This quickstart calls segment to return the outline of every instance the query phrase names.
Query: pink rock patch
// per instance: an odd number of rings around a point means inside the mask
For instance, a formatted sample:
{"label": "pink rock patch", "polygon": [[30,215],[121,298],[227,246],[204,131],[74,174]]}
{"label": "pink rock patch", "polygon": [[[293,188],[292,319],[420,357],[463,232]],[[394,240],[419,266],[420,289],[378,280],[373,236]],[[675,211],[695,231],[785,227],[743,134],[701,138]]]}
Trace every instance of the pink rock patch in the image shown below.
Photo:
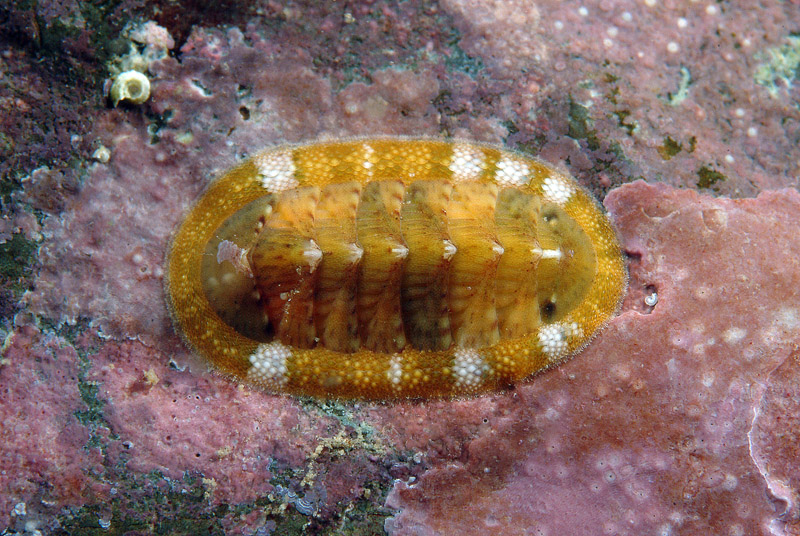
{"label": "pink rock patch", "polygon": [[[111,446],[115,457],[125,453],[128,470],[140,473],[158,471],[170,478],[179,479],[185,474],[202,474],[214,502],[246,502],[272,491],[270,465],[274,460],[283,465],[301,465],[312,446],[307,443],[323,431],[325,422],[311,422],[309,416],[301,412],[294,401],[288,398],[270,397],[238,388],[237,384],[217,375],[181,372],[168,365],[169,359],[137,343],[106,344],[94,359],[95,366],[90,377],[101,386],[100,396],[109,403],[104,414],[111,429],[121,439]],[[294,441],[288,441],[288,430],[301,429],[310,435],[298,434]]]}
{"label": "pink rock patch", "polygon": [[[107,487],[96,480],[95,476],[102,471],[100,449],[84,448],[89,439],[89,433],[75,415],[86,410],[77,386],[79,369],[77,352],[69,343],[57,337],[42,335],[35,327],[29,326],[17,331],[3,352],[0,375],[0,485],[0,526],[8,526],[11,517],[35,516],[42,504],[58,503],[65,507],[103,501],[107,496]],[[42,482],[49,484],[43,489]]]}

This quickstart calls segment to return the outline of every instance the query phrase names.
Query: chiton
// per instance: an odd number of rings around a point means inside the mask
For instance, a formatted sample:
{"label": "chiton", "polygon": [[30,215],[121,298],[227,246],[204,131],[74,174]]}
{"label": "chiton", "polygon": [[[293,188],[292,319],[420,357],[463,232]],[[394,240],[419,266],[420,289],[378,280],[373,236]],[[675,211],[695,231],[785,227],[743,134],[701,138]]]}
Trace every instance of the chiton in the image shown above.
{"label": "chiton", "polygon": [[276,393],[358,399],[422,398],[456,396],[502,388],[559,363],[582,348],[616,312],[626,289],[627,275],[620,247],[610,222],[593,199],[574,180],[540,160],[482,144],[426,139],[377,138],[274,147],[254,155],[213,182],[190,210],[173,237],[167,260],[167,301],[177,329],[187,343],[225,373]]}

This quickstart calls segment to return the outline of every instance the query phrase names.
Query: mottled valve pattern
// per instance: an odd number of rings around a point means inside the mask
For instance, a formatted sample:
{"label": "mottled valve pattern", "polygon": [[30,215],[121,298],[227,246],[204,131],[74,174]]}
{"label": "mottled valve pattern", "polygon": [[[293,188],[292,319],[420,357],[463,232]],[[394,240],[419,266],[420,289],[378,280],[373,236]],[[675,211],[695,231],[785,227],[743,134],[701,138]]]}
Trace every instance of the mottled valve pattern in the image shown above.
{"label": "mottled valve pattern", "polygon": [[254,156],[213,182],[177,229],[168,254],[167,291],[169,306],[179,334],[222,371],[276,393],[362,399],[457,396],[502,388],[556,364],[582,348],[618,309],[627,281],[623,258],[611,225],[594,200],[569,177],[536,159],[481,144],[420,139],[379,138],[271,148]]}

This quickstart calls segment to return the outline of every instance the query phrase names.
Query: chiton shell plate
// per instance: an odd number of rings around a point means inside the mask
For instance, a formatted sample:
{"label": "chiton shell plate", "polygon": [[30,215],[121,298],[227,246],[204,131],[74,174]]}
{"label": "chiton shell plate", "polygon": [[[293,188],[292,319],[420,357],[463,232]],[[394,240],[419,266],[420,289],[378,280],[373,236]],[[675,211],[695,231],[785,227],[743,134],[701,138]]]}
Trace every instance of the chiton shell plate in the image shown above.
{"label": "chiton shell plate", "polygon": [[274,147],[254,155],[213,182],[189,211],[173,237],[167,260],[167,302],[177,330],[187,343],[225,373],[276,393],[358,399],[420,398],[458,396],[502,388],[559,363],[582,348],[617,311],[628,284],[624,261],[613,227],[595,201],[573,179],[540,160],[482,144],[424,139],[377,138]]}

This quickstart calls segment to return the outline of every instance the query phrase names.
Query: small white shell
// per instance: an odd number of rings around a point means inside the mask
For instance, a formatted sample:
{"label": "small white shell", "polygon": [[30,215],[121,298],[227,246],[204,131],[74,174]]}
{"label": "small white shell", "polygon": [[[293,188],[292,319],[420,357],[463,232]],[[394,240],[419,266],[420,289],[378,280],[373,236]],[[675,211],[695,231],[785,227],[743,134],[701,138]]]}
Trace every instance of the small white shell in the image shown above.
{"label": "small white shell", "polygon": [[102,145],[101,145],[93,152],[92,157],[93,159],[102,163],[107,163],[110,159],[110,153],[109,149]]}
{"label": "small white shell", "polygon": [[144,102],[149,98],[150,92],[150,83],[147,77],[139,71],[132,70],[123,72],[116,76],[112,84],[110,91],[110,97],[115,107],[121,101],[127,101],[133,104],[140,104]]}

